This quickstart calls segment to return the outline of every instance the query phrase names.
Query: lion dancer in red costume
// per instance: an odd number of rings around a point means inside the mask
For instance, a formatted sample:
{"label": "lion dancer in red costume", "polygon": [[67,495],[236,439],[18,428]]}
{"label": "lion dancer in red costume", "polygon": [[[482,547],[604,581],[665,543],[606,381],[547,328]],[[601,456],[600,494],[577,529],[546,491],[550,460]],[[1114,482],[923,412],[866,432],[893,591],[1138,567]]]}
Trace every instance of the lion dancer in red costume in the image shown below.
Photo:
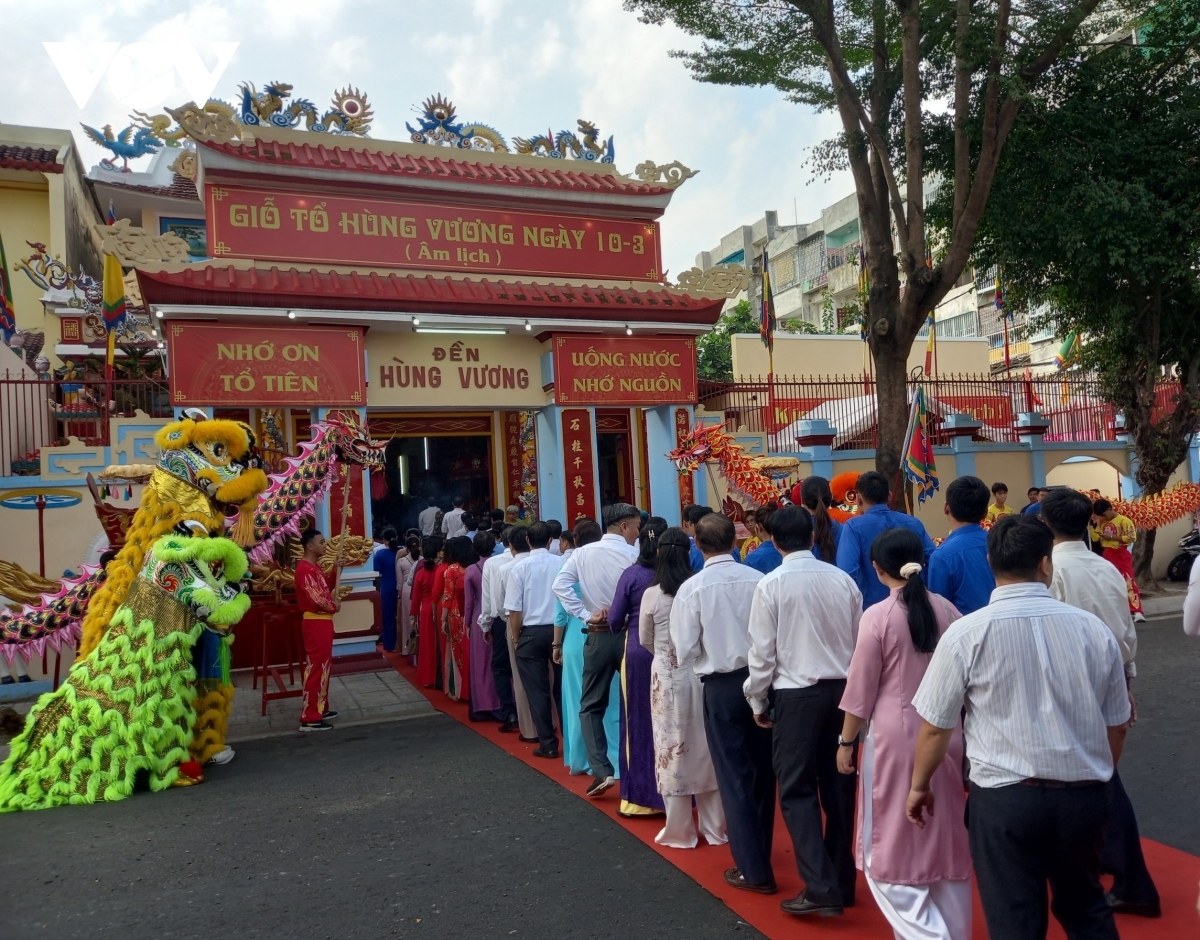
{"label": "lion dancer in red costume", "polygon": [[307,660],[303,676],[302,714],[299,730],[303,732],[333,730],[328,720],[337,716],[337,712],[327,709],[328,690],[332,658],[332,645],[334,633],[333,616],[341,606],[334,599],[335,572],[325,573],[318,564],[326,548],[326,539],[317,529],[309,529],[302,537],[301,544],[304,553],[296,568],[295,581],[298,604],[303,613],[302,632]]}

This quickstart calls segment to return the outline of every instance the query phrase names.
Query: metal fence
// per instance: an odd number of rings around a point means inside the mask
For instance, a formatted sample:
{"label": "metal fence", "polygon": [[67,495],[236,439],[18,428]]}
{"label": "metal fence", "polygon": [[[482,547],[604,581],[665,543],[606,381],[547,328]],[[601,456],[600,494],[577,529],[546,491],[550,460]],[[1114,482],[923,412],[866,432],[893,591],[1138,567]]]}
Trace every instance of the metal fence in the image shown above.
{"label": "metal fence", "polygon": [[[1018,412],[1039,412],[1050,424],[1044,438],[1048,441],[1086,442],[1113,441],[1116,435],[1116,410],[1104,400],[1098,378],[1086,376],[1039,376],[1006,378],[959,375],[908,380],[909,400],[919,384],[928,395],[934,444],[945,445],[951,440],[943,426],[943,417],[955,413],[969,414],[984,424],[975,438],[994,442],[1016,442],[1019,438],[1015,422]],[[766,432],[773,452],[798,451],[799,420],[825,420],[838,431],[833,446],[840,450],[874,449],[877,443],[876,383],[872,377],[838,377],[776,378],[771,386],[766,379],[733,383],[700,382],[699,402],[708,412],[724,412],[726,427],[731,431]],[[1171,410],[1178,385],[1164,381],[1157,389],[1158,409]]]}
{"label": "metal fence", "polygon": [[91,446],[110,445],[111,418],[135,416],[138,411],[155,418],[168,418],[173,415],[167,381],[163,379],[58,379],[42,380],[7,371],[0,372],[0,475],[37,475],[40,471],[40,452],[44,447],[64,444],[72,437]]}

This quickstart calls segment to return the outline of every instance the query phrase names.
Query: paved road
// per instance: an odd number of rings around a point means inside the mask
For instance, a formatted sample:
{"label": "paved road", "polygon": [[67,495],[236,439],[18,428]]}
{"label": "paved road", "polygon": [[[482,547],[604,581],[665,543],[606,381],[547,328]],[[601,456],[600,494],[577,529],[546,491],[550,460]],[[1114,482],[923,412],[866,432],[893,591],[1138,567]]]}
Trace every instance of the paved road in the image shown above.
{"label": "paved road", "polygon": [[[290,736],[245,743],[233,765],[213,770],[211,782],[199,788],[138,796],[121,803],[0,817],[0,938],[90,938],[338,938],[628,937],[761,937],[712,897],[603,815],[447,717],[438,716],[304,737]],[[1194,805],[1200,786],[1200,642],[1184,637],[1175,618],[1146,625],[1140,631],[1138,694],[1141,719],[1129,738],[1121,769],[1146,836],[1200,855],[1200,816]]]}
{"label": "paved road", "polygon": [[140,795],[119,803],[1,816],[0,826],[0,936],[7,940],[118,937],[122,940],[245,937],[291,940],[413,937],[446,939],[575,937],[668,938],[762,937],[713,897],[602,814],[452,720],[441,715],[316,735],[275,738],[242,744],[236,760],[198,788]]}
{"label": "paved road", "polygon": [[1180,616],[1139,624],[1138,675],[1133,686],[1138,705],[1139,720],[1128,736],[1121,764],[1122,779],[1134,805],[1143,836],[1200,856],[1200,812],[1196,808],[1200,789],[1200,640],[1183,635]]}

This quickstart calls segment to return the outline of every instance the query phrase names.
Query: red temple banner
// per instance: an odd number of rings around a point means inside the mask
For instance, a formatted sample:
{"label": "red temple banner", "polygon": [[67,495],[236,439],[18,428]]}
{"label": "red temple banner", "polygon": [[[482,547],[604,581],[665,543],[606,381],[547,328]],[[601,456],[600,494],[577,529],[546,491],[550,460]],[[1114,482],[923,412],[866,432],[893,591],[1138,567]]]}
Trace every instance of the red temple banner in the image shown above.
{"label": "red temple banner", "polygon": [[[690,434],[691,426],[691,417],[687,408],[676,408],[674,412],[674,418],[676,441],[676,446],[680,447]],[[681,508],[695,502],[694,487],[694,481],[691,473],[683,473],[678,476],[680,502]]]}
{"label": "red temple banner", "polygon": [[529,276],[597,277],[612,280],[661,282],[661,255],[657,223],[546,212],[532,212],[428,203],[383,197],[352,197],[237,186],[206,186],[208,236],[213,257],[296,263],[341,264]]}
{"label": "red temple banner", "polygon": [[561,413],[565,488],[567,499],[567,519],[563,522],[570,527],[581,516],[598,520],[595,487],[593,440],[591,414],[587,409],[574,409],[563,409]]}
{"label": "red temple banner", "polygon": [[506,474],[506,505],[521,505],[522,489],[522,452],[521,435],[523,424],[522,413],[518,411],[504,411],[503,416],[503,440]]}
{"label": "red temple banner", "polygon": [[690,337],[613,337],[555,335],[553,340],[555,400],[560,404],[615,405],[658,405],[697,402],[697,382],[695,341]]}
{"label": "red temple banner", "polygon": [[360,406],[366,401],[362,327],[272,326],[237,326],[208,322],[171,321],[167,327],[171,398],[174,405],[303,406]]}
{"label": "red temple banner", "polygon": [[774,403],[774,410],[773,415],[770,407],[761,407],[760,411],[763,428],[772,433],[777,433],[805,416],[814,409],[829,400],[827,396],[808,398],[775,398]]}
{"label": "red temple banner", "polygon": [[967,394],[962,395],[950,394],[940,394],[936,396],[938,403],[948,412],[968,414],[986,425],[997,427],[1011,427],[1015,419],[1011,398],[1005,395]]}

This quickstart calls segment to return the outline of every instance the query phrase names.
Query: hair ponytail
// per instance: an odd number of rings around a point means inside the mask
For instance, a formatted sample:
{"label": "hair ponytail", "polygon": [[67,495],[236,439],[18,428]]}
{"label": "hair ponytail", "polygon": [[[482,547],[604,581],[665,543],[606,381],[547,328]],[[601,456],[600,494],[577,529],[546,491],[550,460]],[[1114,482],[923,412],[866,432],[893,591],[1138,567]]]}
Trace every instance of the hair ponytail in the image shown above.
{"label": "hair ponytail", "polygon": [[819,552],[821,560],[832,564],[836,558],[837,548],[833,533],[832,520],[828,513],[828,506],[832,505],[833,497],[828,480],[818,476],[807,477],[801,486],[801,502],[813,518],[813,545]]}
{"label": "hair ponytail", "polygon": [[906,608],[909,631],[915,651],[922,653],[933,653],[938,641],[939,627],[921,571],[924,551],[920,538],[910,530],[901,527],[884,531],[878,536],[871,547],[871,559],[890,577],[906,581],[899,595]]}

